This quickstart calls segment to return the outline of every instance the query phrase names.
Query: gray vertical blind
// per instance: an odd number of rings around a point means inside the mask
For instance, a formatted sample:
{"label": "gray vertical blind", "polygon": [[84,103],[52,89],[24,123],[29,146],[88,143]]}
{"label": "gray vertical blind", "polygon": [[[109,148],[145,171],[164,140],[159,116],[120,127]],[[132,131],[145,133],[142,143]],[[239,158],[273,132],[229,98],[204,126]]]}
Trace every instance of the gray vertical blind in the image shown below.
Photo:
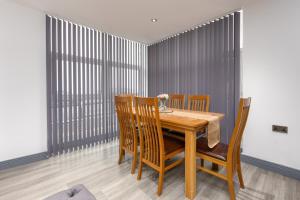
{"label": "gray vertical blind", "polygon": [[116,117],[114,109],[114,96],[118,94],[124,94],[128,93],[143,96],[147,96],[148,91],[147,47],[143,44],[131,41],[66,21],[49,16],[46,16],[46,51],[47,73],[47,116],[48,124],[48,151],[50,155],[60,154],[78,149],[84,148],[104,142],[110,141],[116,138],[118,134],[118,129]]}
{"label": "gray vertical blind", "polygon": [[211,104],[210,111],[225,113],[225,118],[222,122],[222,142],[228,143],[230,137],[233,129],[240,95],[240,13],[236,12],[232,14],[219,19],[190,31],[186,32],[152,45],[148,46],[149,90],[149,96],[155,96],[161,93],[203,94],[211,95]]}

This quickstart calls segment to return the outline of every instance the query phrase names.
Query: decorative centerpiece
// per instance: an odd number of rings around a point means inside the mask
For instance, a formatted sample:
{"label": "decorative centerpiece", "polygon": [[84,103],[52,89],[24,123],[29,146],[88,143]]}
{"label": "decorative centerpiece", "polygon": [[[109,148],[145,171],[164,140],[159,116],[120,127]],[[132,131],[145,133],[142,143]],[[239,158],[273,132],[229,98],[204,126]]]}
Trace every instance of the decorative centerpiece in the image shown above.
{"label": "decorative centerpiece", "polygon": [[166,111],[167,109],[167,108],[166,104],[168,99],[169,99],[169,95],[167,94],[161,94],[157,96],[159,100],[159,110],[162,111]]}

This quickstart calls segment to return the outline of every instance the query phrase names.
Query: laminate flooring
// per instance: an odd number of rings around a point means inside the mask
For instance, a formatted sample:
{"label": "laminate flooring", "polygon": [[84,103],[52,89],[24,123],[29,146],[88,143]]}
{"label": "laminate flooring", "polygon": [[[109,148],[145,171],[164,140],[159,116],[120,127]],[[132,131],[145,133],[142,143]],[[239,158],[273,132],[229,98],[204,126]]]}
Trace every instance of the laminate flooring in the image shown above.
{"label": "laminate flooring", "polygon": [[[156,194],[158,181],[158,174],[148,167],[144,167],[142,179],[140,181],[136,181],[137,169],[135,175],[130,174],[131,164],[131,156],[126,155],[124,162],[120,165],[117,164],[118,156],[118,142],[111,142],[86,149],[73,152],[41,161],[5,170],[0,171],[0,200],[36,200],[45,198],[55,193],[68,188],[77,184],[82,184],[86,186],[91,193],[93,193],[98,200],[118,200],[122,199],[135,200],[148,200],[152,199],[175,200],[185,199],[184,190],[184,164],[167,172],[165,175],[163,193],[159,198]],[[295,180],[242,162],[242,168],[246,189],[239,189],[237,178],[235,186],[237,199],[244,200],[300,200],[300,182]],[[228,200],[229,196],[226,182],[210,175],[197,171],[197,195],[195,199],[208,200]]]}

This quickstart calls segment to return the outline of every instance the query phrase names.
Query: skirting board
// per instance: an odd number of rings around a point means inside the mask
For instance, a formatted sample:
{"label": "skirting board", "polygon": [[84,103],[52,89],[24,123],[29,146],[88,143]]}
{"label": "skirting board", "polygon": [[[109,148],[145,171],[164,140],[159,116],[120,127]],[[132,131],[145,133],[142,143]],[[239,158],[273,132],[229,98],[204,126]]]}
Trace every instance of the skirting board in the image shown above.
{"label": "skirting board", "polygon": [[48,154],[47,152],[43,152],[41,153],[35,154],[18,158],[13,159],[5,161],[0,162],[0,170],[2,170],[15,167],[22,165],[28,164],[34,162],[47,159],[48,158]]}
{"label": "skirting board", "polygon": [[295,169],[285,166],[270,162],[259,159],[245,155],[241,155],[241,160],[244,162],[251,164],[260,168],[278,173],[285,176],[299,180],[300,180],[300,170]]}

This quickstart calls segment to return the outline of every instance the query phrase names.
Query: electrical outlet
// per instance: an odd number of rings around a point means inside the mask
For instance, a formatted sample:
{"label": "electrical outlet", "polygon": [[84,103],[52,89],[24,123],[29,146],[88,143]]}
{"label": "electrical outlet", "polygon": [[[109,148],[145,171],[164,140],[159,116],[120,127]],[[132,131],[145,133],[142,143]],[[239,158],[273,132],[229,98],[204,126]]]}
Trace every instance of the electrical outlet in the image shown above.
{"label": "electrical outlet", "polygon": [[286,134],[288,134],[288,127],[286,126],[272,125],[272,131],[275,132]]}

